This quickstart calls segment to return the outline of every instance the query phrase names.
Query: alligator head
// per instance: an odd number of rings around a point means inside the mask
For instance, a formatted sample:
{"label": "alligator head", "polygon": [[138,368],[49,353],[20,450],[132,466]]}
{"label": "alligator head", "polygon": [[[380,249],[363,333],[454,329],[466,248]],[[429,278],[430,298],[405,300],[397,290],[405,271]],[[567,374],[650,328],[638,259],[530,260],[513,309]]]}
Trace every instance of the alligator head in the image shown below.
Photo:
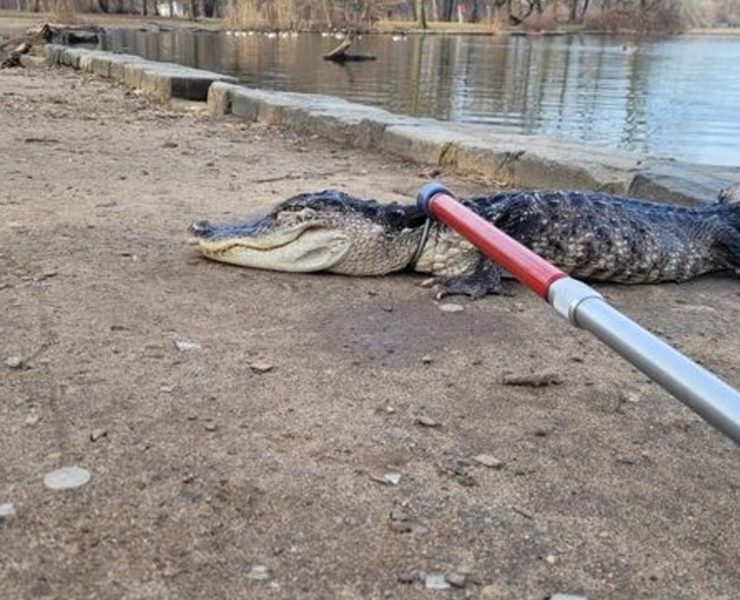
{"label": "alligator head", "polygon": [[411,265],[422,237],[422,227],[426,218],[417,207],[395,204],[380,204],[372,200],[361,200],[334,189],[320,192],[301,194],[283,202],[267,215],[256,220],[237,225],[215,226],[204,220],[189,226],[201,253],[208,258],[241,266],[292,272],[306,272],[325,271],[353,275],[380,275],[400,270]]}

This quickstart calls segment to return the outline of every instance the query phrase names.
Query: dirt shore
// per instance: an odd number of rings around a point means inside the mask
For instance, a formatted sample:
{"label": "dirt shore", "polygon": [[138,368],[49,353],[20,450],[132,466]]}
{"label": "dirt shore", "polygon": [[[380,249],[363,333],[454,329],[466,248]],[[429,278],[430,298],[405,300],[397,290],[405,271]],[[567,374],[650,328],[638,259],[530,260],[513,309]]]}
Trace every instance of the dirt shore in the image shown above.
{"label": "dirt shore", "polygon": [[[0,72],[0,417],[0,504],[12,502],[15,514],[0,518],[0,598],[23,598],[544,598],[556,593],[575,593],[591,598],[736,598],[740,594],[739,449],[587,335],[568,327],[528,292],[469,303],[458,313],[443,312],[416,275],[375,278],[283,274],[235,268],[198,259],[186,244],[186,224],[201,218],[223,221],[254,214],[297,192],[336,186],[361,196],[409,200],[425,178],[417,166],[231,120],[213,121],[193,107],[162,107],[107,82],[69,71],[40,69]],[[682,286],[600,287],[616,305],[734,384],[740,385],[740,282],[710,276]],[[92,472],[89,484],[58,492],[44,488],[44,473],[74,464]],[[425,589],[422,573],[447,575],[457,587],[436,591]],[[442,175],[460,193],[481,192],[482,186]],[[546,372],[556,381],[538,388],[526,379]],[[506,375],[523,376],[525,385],[505,385]]]}

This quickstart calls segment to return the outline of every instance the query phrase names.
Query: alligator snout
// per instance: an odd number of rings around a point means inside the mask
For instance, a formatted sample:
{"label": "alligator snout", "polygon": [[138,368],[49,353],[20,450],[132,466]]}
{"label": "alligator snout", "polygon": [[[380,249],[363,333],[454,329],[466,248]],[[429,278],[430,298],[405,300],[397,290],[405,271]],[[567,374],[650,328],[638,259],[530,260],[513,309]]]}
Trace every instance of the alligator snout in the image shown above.
{"label": "alligator snout", "polygon": [[212,237],[216,228],[207,220],[202,220],[191,224],[188,229],[190,233],[199,238],[208,238]]}

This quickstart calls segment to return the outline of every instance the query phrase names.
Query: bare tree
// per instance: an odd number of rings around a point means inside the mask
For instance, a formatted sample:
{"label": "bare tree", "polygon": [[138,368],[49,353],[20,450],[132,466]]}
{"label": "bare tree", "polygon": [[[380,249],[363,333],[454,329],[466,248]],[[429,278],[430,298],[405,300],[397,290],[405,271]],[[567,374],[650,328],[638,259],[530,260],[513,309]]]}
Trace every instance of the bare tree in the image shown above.
{"label": "bare tree", "polygon": [[417,18],[416,23],[419,28],[423,29],[427,29],[428,27],[425,10],[425,4],[424,0],[416,0],[416,14]]}

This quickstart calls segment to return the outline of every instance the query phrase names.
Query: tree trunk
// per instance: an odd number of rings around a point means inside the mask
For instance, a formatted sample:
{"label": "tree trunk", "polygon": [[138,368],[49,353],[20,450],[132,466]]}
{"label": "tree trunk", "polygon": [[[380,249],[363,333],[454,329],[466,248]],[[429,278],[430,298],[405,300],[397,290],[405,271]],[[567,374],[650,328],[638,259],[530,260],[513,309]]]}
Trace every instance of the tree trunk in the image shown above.
{"label": "tree trunk", "polygon": [[425,9],[425,4],[424,0],[416,0],[417,10],[417,19],[416,23],[419,28],[423,29],[427,29],[428,25],[427,24]]}
{"label": "tree trunk", "polygon": [[478,0],[472,0],[472,7],[470,15],[470,22],[475,23],[479,22],[479,9]]}
{"label": "tree trunk", "polygon": [[331,5],[329,0],[322,0],[322,4],[325,15],[327,25],[330,29],[333,27],[332,16]]}
{"label": "tree trunk", "polygon": [[571,0],[571,2],[568,23],[576,23],[578,19],[578,12],[579,0]]}
{"label": "tree trunk", "polygon": [[448,22],[452,20],[454,9],[454,4],[455,4],[454,0],[442,0],[443,4],[442,5],[442,13],[441,17],[444,21]]}
{"label": "tree trunk", "polygon": [[432,5],[432,19],[433,21],[437,21],[441,20],[440,18],[439,1],[437,0],[432,0],[431,7]]}
{"label": "tree trunk", "polygon": [[578,21],[582,23],[584,20],[589,7],[590,1],[591,0],[584,0],[584,2],[583,6],[581,10],[580,20]]}

